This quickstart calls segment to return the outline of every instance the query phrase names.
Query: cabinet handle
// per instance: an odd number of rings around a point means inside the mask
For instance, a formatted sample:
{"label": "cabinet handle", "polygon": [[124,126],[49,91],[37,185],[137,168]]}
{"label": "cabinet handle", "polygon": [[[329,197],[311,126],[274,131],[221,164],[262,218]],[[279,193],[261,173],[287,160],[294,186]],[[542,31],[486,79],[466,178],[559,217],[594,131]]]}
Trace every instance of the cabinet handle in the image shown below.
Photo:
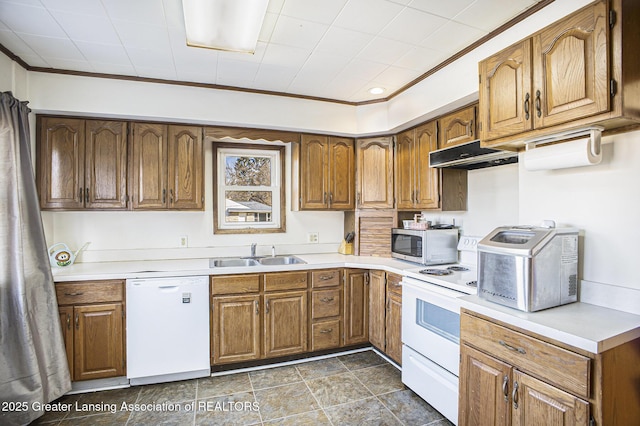
{"label": "cabinet handle", "polygon": [[329,192],[329,205],[330,207],[333,202],[333,197],[332,192]]}
{"label": "cabinet handle", "polygon": [[170,204],[173,204],[174,202],[173,189],[170,189]]}
{"label": "cabinet handle", "polygon": [[541,94],[540,90],[537,90],[536,93],[536,98],[535,102],[537,114],[538,117],[541,117],[541,101],[540,96],[541,98]]}
{"label": "cabinet handle", "polygon": [[85,203],[89,203],[89,188],[85,188]]}
{"label": "cabinet handle", "polygon": [[526,354],[526,351],[522,348],[518,348],[511,345],[507,343],[500,339],[498,343],[509,350],[520,353],[521,354]]}
{"label": "cabinet handle", "polygon": [[165,204],[166,202],[166,189],[163,189],[162,194],[162,203]]}
{"label": "cabinet handle", "polygon": [[326,303],[334,301],[334,297],[325,297],[320,299],[321,301]]}
{"label": "cabinet handle", "polygon": [[324,192],[323,195],[323,204],[327,204],[327,192]]}
{"label": "cabinet handle", "polygon": [[356,196],[356,200],[357,204],[360,204],[360,200],[361,198],[360,192],[357,192]]}
{"label": "cabinet handle", "polygon": [[269,314],[270,308],[270,304],[268,299],[266,302],[265,313],[268,314]]}
{"label": "cabinet handle", "polygon": [[324,334],[329,333],[330,333],[334,330],[331,328],[327,329],[323,329],[319,332]]}
{"label": "cabinet handle", "polygon": [[526,92],[524,104],[525,120],[529,120],[530,116],[529,109],[530,111],[530,94]]}
{"label": "cabinet handle", "polygon": [[322,281],[326,281],[331,279],[334,277],[331,275],[323,275],[325,276],[321,276],[320,279]]}
{"label": "cabinet handle", "polygon": [[79,328],[79,314],[76,314],[75,319],[75,327],[77,331]]}
{"label": "cabinet handle", "polygon": [[82,202],[83,198],[83,189],[81,186],[79,189],[79,197],[78,195],[80,202]]}
{"label": "cabinet handle", "polygon": [[257,301],[255,301],[255,311],[256,315],[259,315],[259,302]]}
{"label": "cabinet handle", "polygon": [[471,137],[473,137],[474,131],[474,122],[473,118],[470,122],[470,127],[469,132]]}
{"label": "cabinet handle", "polygon": [[71,330],[71,317],[68,313],[67,315],[66,321],[67,327],[68,328],[66,329]]}
{"label": "cabinet handle", "polygon": [[82,292],[76,292],[72,293],[64,293],[65,296],[79,296],[85,294]]}
{"label": "cabinet handle", "polygon": [[513,406],[514,409],[518,409],[518,381],[514,382],[514,386],[512,394]]}
{"label": "cabinet handle", "polygon": [[415,190],[415,203],[418,203],[419,201],[419,190]]}
{"label": "cabinet handle", "polygon": [[502,389],[503,391],[505,402],[508,402],[508,382],[509,380],[507,375],[505,375],[503,379]]}

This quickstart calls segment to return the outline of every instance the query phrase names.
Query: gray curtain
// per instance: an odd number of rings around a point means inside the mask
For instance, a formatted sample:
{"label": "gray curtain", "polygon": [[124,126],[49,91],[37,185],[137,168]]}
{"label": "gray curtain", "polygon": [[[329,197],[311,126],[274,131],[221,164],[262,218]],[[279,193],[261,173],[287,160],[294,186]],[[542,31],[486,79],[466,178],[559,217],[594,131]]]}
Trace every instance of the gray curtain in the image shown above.
{"label": "gray curtain", "polygon": [[0,425],[19,425],[26,424],[45,413],[33,409],[40,403],[48,403],[69,391],[71,386],[52,277],[37,196],[30,153],[30,135],[28,121],[29,110],[25,103],[17,100],[8,92],[0,94],[0,352],[0,402],[19,403],[23,405],[2,404],[2,408],[14,408],[10,410],[0,410]]}

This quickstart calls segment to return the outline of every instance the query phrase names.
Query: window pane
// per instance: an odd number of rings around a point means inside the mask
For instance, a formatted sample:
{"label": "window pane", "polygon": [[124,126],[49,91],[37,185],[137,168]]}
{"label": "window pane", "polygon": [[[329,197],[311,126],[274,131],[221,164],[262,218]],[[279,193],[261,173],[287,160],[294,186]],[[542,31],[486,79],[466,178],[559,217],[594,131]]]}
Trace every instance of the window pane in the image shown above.
{"label": "window pane", "polygon": [[226,185],[247,186],[271,186],[271,158],[267,157],[249,156],[226,156],[226,162],[225,179]]}
{"label": "window pane", "polygon": [[225,222],[229,223],[246,222],[272,222],[272,193],[269,191],[225,191]]}

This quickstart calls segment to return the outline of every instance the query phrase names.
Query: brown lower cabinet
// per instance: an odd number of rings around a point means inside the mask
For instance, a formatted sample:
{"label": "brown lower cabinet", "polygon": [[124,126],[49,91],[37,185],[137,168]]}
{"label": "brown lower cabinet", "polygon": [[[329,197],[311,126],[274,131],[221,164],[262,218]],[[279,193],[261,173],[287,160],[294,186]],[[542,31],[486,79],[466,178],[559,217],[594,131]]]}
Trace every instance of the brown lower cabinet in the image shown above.
{"label": "brown lower cabinet", "polygon": [[382,271],[370,271],[369,298],[369,342],[399,364],[401,364],[402,353],[401,332],[401,324],[402,288],[400,284],[402,277],[399,275]]}
{"label": "brown lower cabinet", "polygon": [[635,425],[640,417],[640,390],[637,385],[640,375],[640,367],[634,360],[640,347],[640,338],[595,355],[556,341],[544,341],[541,337],[463,309],[461,316],[461,358],[459,384],[459,425],[547,425],[551,426],[570,425]]}
{"label": "brown lower cabinet", "polygon": [[310,302],[309,300],[311,317],[310,326],[310,351],[315,351],[336,348],[343,346],[343,339],[342,335],[343,325],[343,268],[333,268],[335,269],[318,270],[310,271],[311,283]]}
{"label": "brown lower cabinet", "polygon": [[345,269],[344,290],[344,344],[349,345],[361,343],[365,343],[369,341],[369,271],[358,269]]}
{"label": "brown lower cabinet", "polygon": [[107,281],[95,281],[60,283],[55,284],[63,335],[71,377],[73,381],[77,381],[121,376],[125,374],[124,305],[124,280],[111,280]]}

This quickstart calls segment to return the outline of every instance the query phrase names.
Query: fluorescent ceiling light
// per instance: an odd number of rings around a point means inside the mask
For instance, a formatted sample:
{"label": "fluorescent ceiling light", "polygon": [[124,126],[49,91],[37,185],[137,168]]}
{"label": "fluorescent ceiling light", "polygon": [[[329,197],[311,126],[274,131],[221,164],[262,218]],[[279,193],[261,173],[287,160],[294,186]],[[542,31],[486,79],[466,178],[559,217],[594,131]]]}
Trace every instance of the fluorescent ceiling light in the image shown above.
{"label": "fluorescent ceiling light", "polygon": [[268,4],[268,0],[182,0],[185,22],[187,45],[221,50],[254,53]]}

